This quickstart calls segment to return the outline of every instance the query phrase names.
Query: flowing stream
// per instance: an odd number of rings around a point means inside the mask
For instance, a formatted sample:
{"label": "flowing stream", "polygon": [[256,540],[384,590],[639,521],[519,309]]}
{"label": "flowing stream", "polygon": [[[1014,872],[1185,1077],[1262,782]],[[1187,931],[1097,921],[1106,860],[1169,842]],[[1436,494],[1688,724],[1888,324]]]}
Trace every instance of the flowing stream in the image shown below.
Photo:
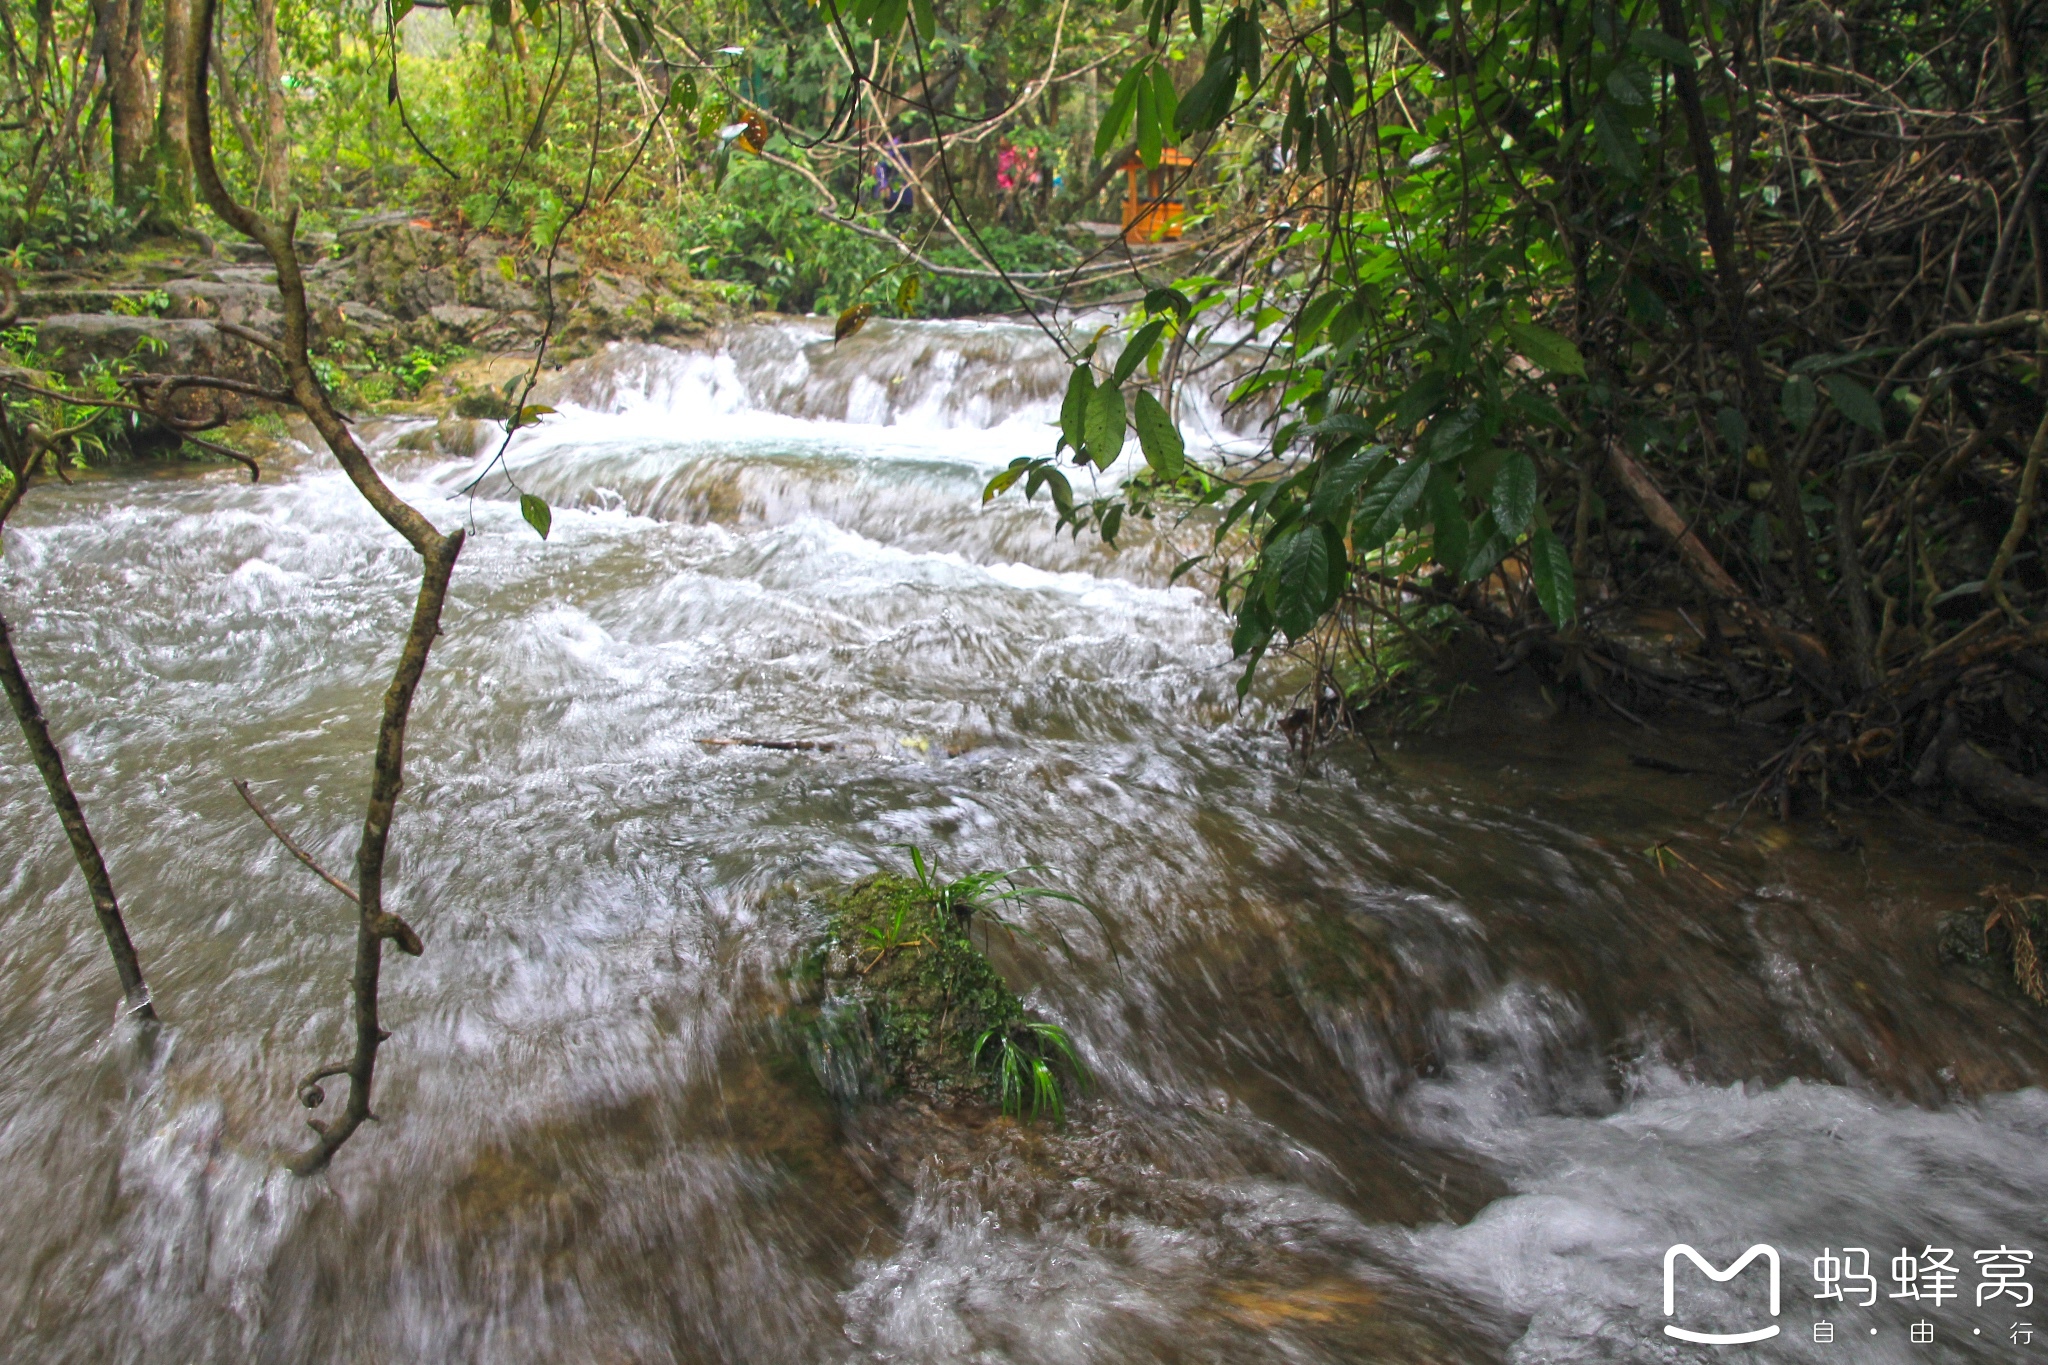
{"label": "flowing stream", "polygon": [[[118,992],[86,896],[16,730],[0,734],[0,1359],[11,1361],[1455,1362],[2040,1360],[2048,1305],[1974,1304],[1973,1250],[2048,1246],[2048,1027],[2009,987],[1938,965],[1935,924],[1986,882],[2023,876],[1997,849],[1904,816],[1793,829],[1721,809],[1756,741],[1676,723],[1649,734],[1518,696],[1461,710],[1436,738],[1337,744],[1303,767],[1276,730],[1284,678],[1237,704],[1225,617],[1168,571],[1206,532],[1131,533],[1121,554],[1055,534],[1045,504],[978,496],[991,470],[1048,448],[1064,370],[1048,346],[1008,323],[877,324],[835,349],[820,322],[744,328],[716,356],[620,347],[555,383],[556,416],[512,445],[512,477],[555,505],[552,537],[534,537],[496,474],[469,497],[471,435],[398,421],[372,427],[393,480],[438,523],[474,526],[415,715],[388,885],[428,952],[387,959],[378,1113],[320,1178],[296,1180],[278,1162],[305,1138],[294,1078],[345,1051],[352,911],[265,834],[228,785],[243,776],[328,867],[350,866],[376,714],[417,579],[414,558],[321,456],[249,483],[218,470],[39,486],[7,531],[0,597],[110,861],[166,1027],[151,1047],[112,1024]],[[995,939],[996,961],[1035,1008],[1069,1028],[1095,1079],[1064,1127],[891,1107],[836,1113],[778,1032],[784,971],[818,923],[808,891],[904,861],[913,841],[953,872],[1034,863],[1103,912],[1034,902],[1037,941]],[[1660,1257],[1678,1241],[1724,1264],[1755,1241],[1784,1253],[1784,1333],[1738,1353],[1664,1337]],[[1871,1247],[1875,1272],[1922,1244],[1956,1249],[1959,1302],[1817,1303],[1810,1265],[1824,1248]],[[831,742],[812,752],[702,743],[716,738]],[[1182,414],[1215,441],[1229,436],[1212,404]],[[1631,767],[1631,753],[1703,770],[1694,777]]]}

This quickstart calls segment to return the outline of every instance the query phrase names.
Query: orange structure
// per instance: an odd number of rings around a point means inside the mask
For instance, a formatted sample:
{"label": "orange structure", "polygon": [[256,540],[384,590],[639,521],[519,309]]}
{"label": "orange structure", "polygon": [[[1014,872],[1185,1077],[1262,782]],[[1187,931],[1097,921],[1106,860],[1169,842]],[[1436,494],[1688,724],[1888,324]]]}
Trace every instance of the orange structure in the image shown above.
{"label": "orange structure", "polygon": [[1185,213],[1185,204],[1168,189],[1181,170],[1194,164],[1194,159],[1170,147],[1161,151],[1159,166],[1147,169],[1135,155],[1121,167],[1127,174],[1128,190],[1122,211],[1123,237],[1128,242],[1136,244],[1180,239],[1182,233],[1181,220]]}

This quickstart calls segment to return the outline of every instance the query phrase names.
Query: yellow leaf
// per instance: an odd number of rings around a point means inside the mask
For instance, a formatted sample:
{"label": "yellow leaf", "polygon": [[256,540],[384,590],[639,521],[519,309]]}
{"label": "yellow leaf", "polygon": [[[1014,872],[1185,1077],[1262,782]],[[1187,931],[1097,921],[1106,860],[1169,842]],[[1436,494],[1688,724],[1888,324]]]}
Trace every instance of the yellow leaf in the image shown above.
{"label": "yellow leaf", "polygon": [[843,311],[838,317],[835,324],[834,337],[835,344],[854,335],[867,323],[873,312],[873,307],[868,304],[857,304]]}

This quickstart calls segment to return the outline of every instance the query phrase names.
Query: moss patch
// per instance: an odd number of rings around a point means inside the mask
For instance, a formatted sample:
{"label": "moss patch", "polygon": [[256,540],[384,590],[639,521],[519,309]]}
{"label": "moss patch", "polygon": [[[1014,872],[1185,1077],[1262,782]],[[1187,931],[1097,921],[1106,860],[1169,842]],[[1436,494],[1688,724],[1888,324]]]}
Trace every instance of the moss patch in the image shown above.
{"label": "moss patch", "polygon": [[1035,1036],[1023,1005],[968,936],[968,920],[937,907],[930,892],[908,878],[879,873],[824,898],[827,921],[824,938],[805,963],[811,997],[801,1016],[802,1047],[822,1085],[843,1104],[906,1095],[942,1102],[999,1100],[994,1039],[976,1064],[975,1046],[991,1029],[1028,1047]]}

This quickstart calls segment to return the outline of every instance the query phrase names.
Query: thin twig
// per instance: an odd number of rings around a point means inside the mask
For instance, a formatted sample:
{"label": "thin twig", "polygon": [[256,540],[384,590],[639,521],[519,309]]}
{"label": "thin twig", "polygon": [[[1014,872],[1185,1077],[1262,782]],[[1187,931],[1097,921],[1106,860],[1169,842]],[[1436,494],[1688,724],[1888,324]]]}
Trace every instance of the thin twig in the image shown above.
{"label": "thin twig", "polygon": [[356,891],[317,862],[313,856],[295,842],[262,807],[253,795],[246,779],[233,779],[232,784],[253,812],[269,831],[290,853],[352,902],[360,905],[360,897]]}

